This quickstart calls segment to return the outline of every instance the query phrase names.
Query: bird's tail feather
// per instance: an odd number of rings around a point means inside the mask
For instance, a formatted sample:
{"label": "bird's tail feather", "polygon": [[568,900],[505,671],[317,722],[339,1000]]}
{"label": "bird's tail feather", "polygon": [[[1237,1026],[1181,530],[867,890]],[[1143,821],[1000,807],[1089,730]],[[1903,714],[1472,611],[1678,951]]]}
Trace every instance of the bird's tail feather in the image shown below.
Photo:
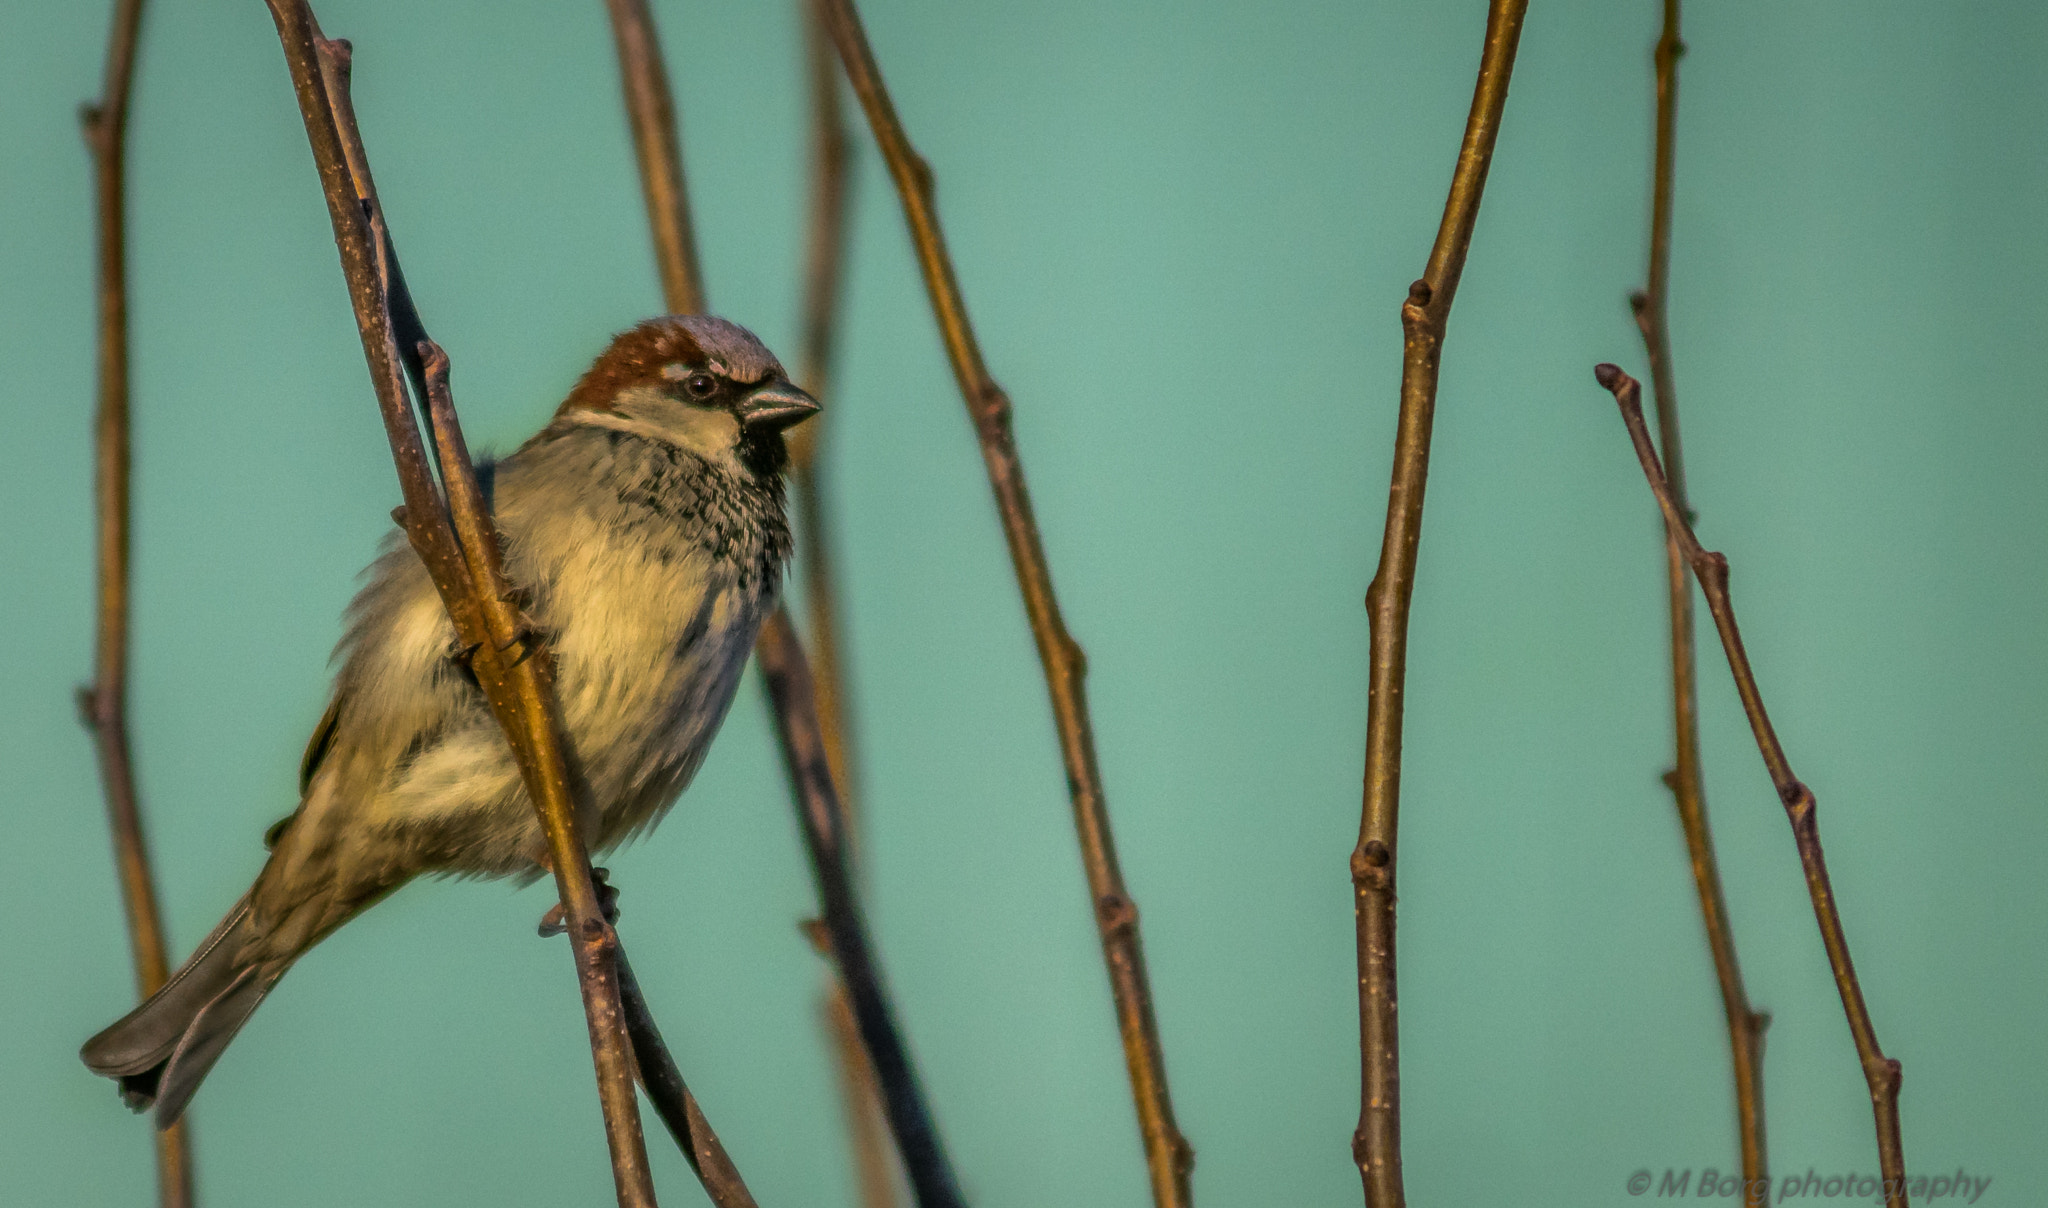
{"label": "bird's tail feather", "polygon": [[290,963],[272,960],[249,963],[242,958],[255,931],[246,897],[235,906],[180,970],[154,995],[85,1044],[80,1055],[92,1071],[119,1080],[124,1101],[138,1112],[154,1104],[156,1127],[165,1129],[177,1120],[203,1078]]}

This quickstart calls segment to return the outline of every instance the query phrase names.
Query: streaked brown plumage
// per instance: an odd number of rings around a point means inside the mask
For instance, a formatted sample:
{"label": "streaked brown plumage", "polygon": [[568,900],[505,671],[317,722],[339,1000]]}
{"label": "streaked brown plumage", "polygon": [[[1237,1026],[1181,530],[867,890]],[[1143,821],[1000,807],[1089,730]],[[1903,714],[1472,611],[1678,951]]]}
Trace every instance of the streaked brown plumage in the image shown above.
{"label": "streaked brown plumage", "polygon": [[[480,470],[504,541],[508,575],[528,593],[527,613],[550,636],[570,755],[591,787],[593,851],[607,849],[656,821],[691,779],[728,707],[760,624],[772,606],[790,541],[782,507],[783,429],[817,409],[750,332],[717,318],[664,316],[624,332],[600,355],[547,426],[512,455]],[[452,655],[453,631],[422,563],[394,533],[348,611],[332,701],[306,750],[298,809],[270,830],[271,857],[250,890],[163,989],[83,1047],[86,1065],[121,1082],[124,1099],[139,1111],[153,1103],[159,1128],[176,1120],[207,1071],[277,980],[309,947],[417,875],[537,876],[545,842],[509,751],[480,693]]]}

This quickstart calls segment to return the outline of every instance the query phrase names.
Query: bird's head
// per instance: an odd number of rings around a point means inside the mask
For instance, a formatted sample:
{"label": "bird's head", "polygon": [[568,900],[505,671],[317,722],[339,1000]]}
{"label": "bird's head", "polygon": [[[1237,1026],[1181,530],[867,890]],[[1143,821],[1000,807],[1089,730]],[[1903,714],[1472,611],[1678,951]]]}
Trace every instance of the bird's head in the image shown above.
{"label": "bird's head", "polygon": [[748,330],[717,317],[668,315],[650,319],[616,336],[574,387],[557,413],[556,423],[619,429],[675,445],[711,463],[768,477],[781,472],[787,458],[781,431],[818,411],[817,401],[791,383],[775,356]]}

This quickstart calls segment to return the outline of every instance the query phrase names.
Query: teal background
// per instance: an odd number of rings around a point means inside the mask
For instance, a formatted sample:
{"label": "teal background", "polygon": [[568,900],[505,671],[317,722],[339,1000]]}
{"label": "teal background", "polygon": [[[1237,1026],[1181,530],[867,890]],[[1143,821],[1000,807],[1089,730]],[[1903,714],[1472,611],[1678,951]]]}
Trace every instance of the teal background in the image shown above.
{"label": "teal background", "polygon": [[[1110,806],[1143,925],[1176,1100],[1206,1205],[1355,1204],[1356,1028],[1348,874],[1362,757],[1366,587],[1378,549],[1399,371],[1398,303],[1427,256],[1470,95],[1484,5],[871,1],[870,31],[912,134],[939,173],[941,206],[992,367],[1007,387],[1063,605],[1085,648]],[[2026,3],[1775,1],[1692,6],[1683,79],[1673,319],[1692,483],[1706,543],[1729,554],[1751,654],[1795,767],[1819,794],[1823,836],[1879,1037],[1905,1065],[1904,1131],[1911,1170],[1993,1177],[1982,1203],[2025,1206],[2048,1196],[2043,759],[2048,208],[2048,11]],[[1594,362],[1643,363],[1623,299],[1644,272],[1654,2],[1536,3],[1447,348],[1411,651],[1401,916],[1406,1165],[1415,1204],[1622,1205],[1630,1172],[1734,1165],[1725,1036],[1674,816],[1656,777],[1668,760],[1659,525]],[[268,16],[251,1],[151,5],[131,141],[137,479],[134,737],[173,945],[182,955],[253,876],[323,697],[338,615],[398,499],[301,128]],[[943,1130],[976,1205],[1142,1204],[1144,1175],[1041,684],[987,490],[882,171],[863,145],[831,463],[845,575],[876,931]],[[0,449],[0,819],[0,1202],[140,1204],[153,1181],[145,1130],[73,1056],[133,995],[93,768],[69,695],[89,670],[89,182],[73,111],[98,88],[105,5],[9,5],[0,23]],[[289,977],[210,1079],[193,1112],[206,1205],[606,1204],[611,1199],[568,956],[531,936],[548,890],[422,882],[342,931]],[[534,429],[608,334],[658,306],[602,8],[596,4],[325,1],[325,28],[356,43],[356,100],[389,215],[475,443],[506,448]],[[813,1017],[820,968],[795,929],[811,899],[760,694],[751,681],[695,787],[659,834],[614,858],[629,945],[682,1064],[764,1205],[852,1202],[831,1074]],[[1875,1173],[1868,1102],[1782,817],[1711,644],[1702,689],[1710,802],[1750,992],[1769,1010],[1768,1109],[1775,1170]],[[803,97],[793,5],[659,5],[715,304],[793,357],[803,195]],[[702,1200],[659,1132],[650,1145],[665,1203]]]}

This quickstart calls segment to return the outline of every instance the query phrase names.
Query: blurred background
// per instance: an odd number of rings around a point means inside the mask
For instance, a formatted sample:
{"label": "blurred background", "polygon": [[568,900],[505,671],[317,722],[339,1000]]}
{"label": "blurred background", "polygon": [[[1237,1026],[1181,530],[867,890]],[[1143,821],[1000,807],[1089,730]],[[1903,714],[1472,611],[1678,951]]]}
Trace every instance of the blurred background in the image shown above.
{"label": "blurred background", "polygon": [[[1433,237],[1473,85],[1485,5],[869,1],[868,28],[910,131],[933,165],[962,280],[1015,421],[1068,622],[1084,645],[1112,816],[1143,926],[1176,1103],[1204,1204],[1356,1203],[1357,1051],[1349,859],[1359,811],[1367,632],[1361,601],[1378,553],[1399,375],[1398,306]],[[1672,319],[1691,482],[1704,542],[1728,553],[1751,654],[1795,768],[1815,789],[1836,888],[1881,1041],[1902,1062],[1908,1169],[1993,1178],[1982,1202],[2021,1205],[2048,1195],[2044,1015],[2048,450],[2046,11],[2027,2],[1693,5],[1682,78]],[[1624,298],[1645,273],[1654,0],[1534,5],[1446,353],[1410,662],[1400,918],[1407,1176],[1415,1203],[1623,1204],[1631,1172],[1735,1167],[1726,1037],[1671,803],[1659,521],[1594,362],[1644,367]],[[133,736],[174,956],[188,952],[260,867],[262,828],[288,809],[343,608],[399,497],[281,53],[261,4],[154,4],[145,21],[131,137],[137,518]],[[1145,1203],[1139,1146],[1039,672],[981,469],[886,182],[861,130],[840,381],[830,439],[875,924],[908,1032],[970,1198],[982,1206]],[[0,1198],[12,1204],[145,1202],[154,1183],[146,1129],[74,1055],[133,995],[96,774],[70,695],[90,671],[91,211],[76,105],[98,92],[106,6],[11,5],[0,42],[0,344],[7,436],[0,448],[0,617],[11,640],[1,692]],[[552,889],[421,882],[336,935],[288,977],[207,1083],[192,1113],[204,1204],[607,1204],[611,1186],[568,954],[532,936]],[[355,101],[399,248],[476,445],[508,449],[539,425],[607,336],[659,304],[602,7],[530,0],[323,0],[324,28],[356,44]],[[759,687],[750,680],[701,776],[659,833],[612,858],[634,961],[684,1069],[763,1204],[850,1204],[853,1189],[828,1052],[816,1022],[819,965],[796,928],[813,901]],[[1876,1173],[1868,1100],[1784,823],[1711,640],[1701,659],[1709,800],[1750,995],[1773,1014],[1765,1076],[1774,1172]],[[658,4],[713,302],[793,358],[804,199],[805,99],[795,4]],[[665,1203],[703,1201],[658,1129],[649,1141]]]}

